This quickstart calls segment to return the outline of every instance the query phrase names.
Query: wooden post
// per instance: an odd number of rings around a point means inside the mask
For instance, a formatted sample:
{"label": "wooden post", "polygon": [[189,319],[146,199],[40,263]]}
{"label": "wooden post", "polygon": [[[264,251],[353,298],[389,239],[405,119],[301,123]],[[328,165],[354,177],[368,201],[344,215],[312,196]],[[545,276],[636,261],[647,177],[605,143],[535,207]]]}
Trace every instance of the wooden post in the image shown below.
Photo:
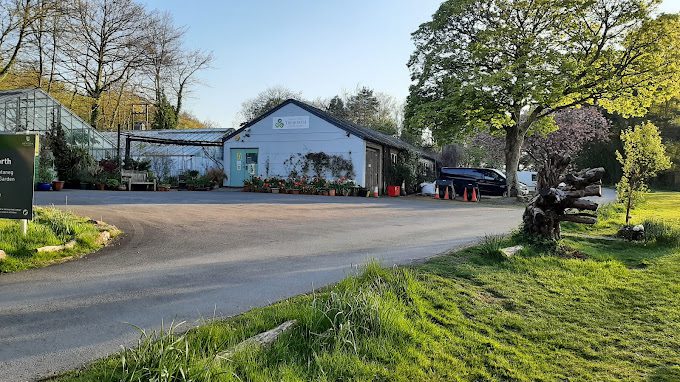
{"label": "wooden post", "polygon": [[28,220],[26,219],[21,219],[22,229],[22,233],[25,238],[27,236],[28,228]]}
{"label": "wooden post", "polygon": [[124,164],[125,165],[130,163],[130,153],[132,140],[130,136],[129,135],[126,137],[125,157]]}
{"label": "wooden post", "polygon": [[121,165],[121,157],[120,153],[121,145],[121,125],[119,122],[117,125],[117,151],[116,156],[118,164],[118,168],[120,171]]}

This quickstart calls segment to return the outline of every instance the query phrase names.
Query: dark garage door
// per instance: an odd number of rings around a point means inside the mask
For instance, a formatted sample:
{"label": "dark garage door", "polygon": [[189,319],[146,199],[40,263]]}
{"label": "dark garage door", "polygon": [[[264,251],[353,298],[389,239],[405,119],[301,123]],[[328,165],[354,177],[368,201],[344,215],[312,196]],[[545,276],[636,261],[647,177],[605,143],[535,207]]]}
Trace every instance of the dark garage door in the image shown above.
{"label": "dark garage door", "polygon": [[366,148],[366,188],[372,193],[375,187],[380,185],[379,178],[380,171],[379,166],[380,155],[378,150],[370,148]]}

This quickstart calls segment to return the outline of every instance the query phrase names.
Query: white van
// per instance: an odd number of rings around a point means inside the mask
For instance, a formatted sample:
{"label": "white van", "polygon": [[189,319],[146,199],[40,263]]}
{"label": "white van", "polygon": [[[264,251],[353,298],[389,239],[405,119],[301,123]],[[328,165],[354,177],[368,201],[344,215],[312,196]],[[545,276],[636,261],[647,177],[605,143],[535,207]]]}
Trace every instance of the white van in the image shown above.
{"label": "white van", "polygon": [[530,193],[536,193],[537,177],[537,172],[531,171],[520,171],[517,173],[518,181],[524,183],[527,187]]}

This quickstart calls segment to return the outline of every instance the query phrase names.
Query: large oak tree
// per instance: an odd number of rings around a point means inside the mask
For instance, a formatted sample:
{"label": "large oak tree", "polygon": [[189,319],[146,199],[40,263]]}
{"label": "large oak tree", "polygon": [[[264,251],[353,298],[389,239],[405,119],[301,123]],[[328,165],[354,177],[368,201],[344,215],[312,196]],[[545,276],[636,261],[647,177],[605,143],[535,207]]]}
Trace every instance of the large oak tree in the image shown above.
{"label": "large oak tree", "polygon": [[416,49],[409,63],[413,81],[406,108],[407,126],[413,130],[429,129],[440,145],[458,136],[483,130],[502,131],[505,136],[505,157],[507,178],[511,196],[517,194],[516,173],[524,140],[532,132],[556,127],[552,116],[558,110],[593,104],[625,116],[642,115],[652,103],[667,98],[678,91],[679,24],[677,14],[652,17],[659,0],[448,0],[441,5],[430,21],[421,25],[413,35]]}

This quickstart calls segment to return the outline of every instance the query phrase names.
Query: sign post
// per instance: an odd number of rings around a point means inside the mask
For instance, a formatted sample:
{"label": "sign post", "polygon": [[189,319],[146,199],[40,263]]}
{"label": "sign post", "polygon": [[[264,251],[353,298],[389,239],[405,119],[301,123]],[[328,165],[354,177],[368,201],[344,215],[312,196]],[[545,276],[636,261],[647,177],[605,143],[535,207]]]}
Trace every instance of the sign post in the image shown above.
{"label": "sign post", "polygon": [[33,211],[34,167],[36,147],[36,134],[23,135],[13,134],[0,134],[0,218],[22,220],[22,230],[25,236],[27,232],[27,222],[32,219]]}

